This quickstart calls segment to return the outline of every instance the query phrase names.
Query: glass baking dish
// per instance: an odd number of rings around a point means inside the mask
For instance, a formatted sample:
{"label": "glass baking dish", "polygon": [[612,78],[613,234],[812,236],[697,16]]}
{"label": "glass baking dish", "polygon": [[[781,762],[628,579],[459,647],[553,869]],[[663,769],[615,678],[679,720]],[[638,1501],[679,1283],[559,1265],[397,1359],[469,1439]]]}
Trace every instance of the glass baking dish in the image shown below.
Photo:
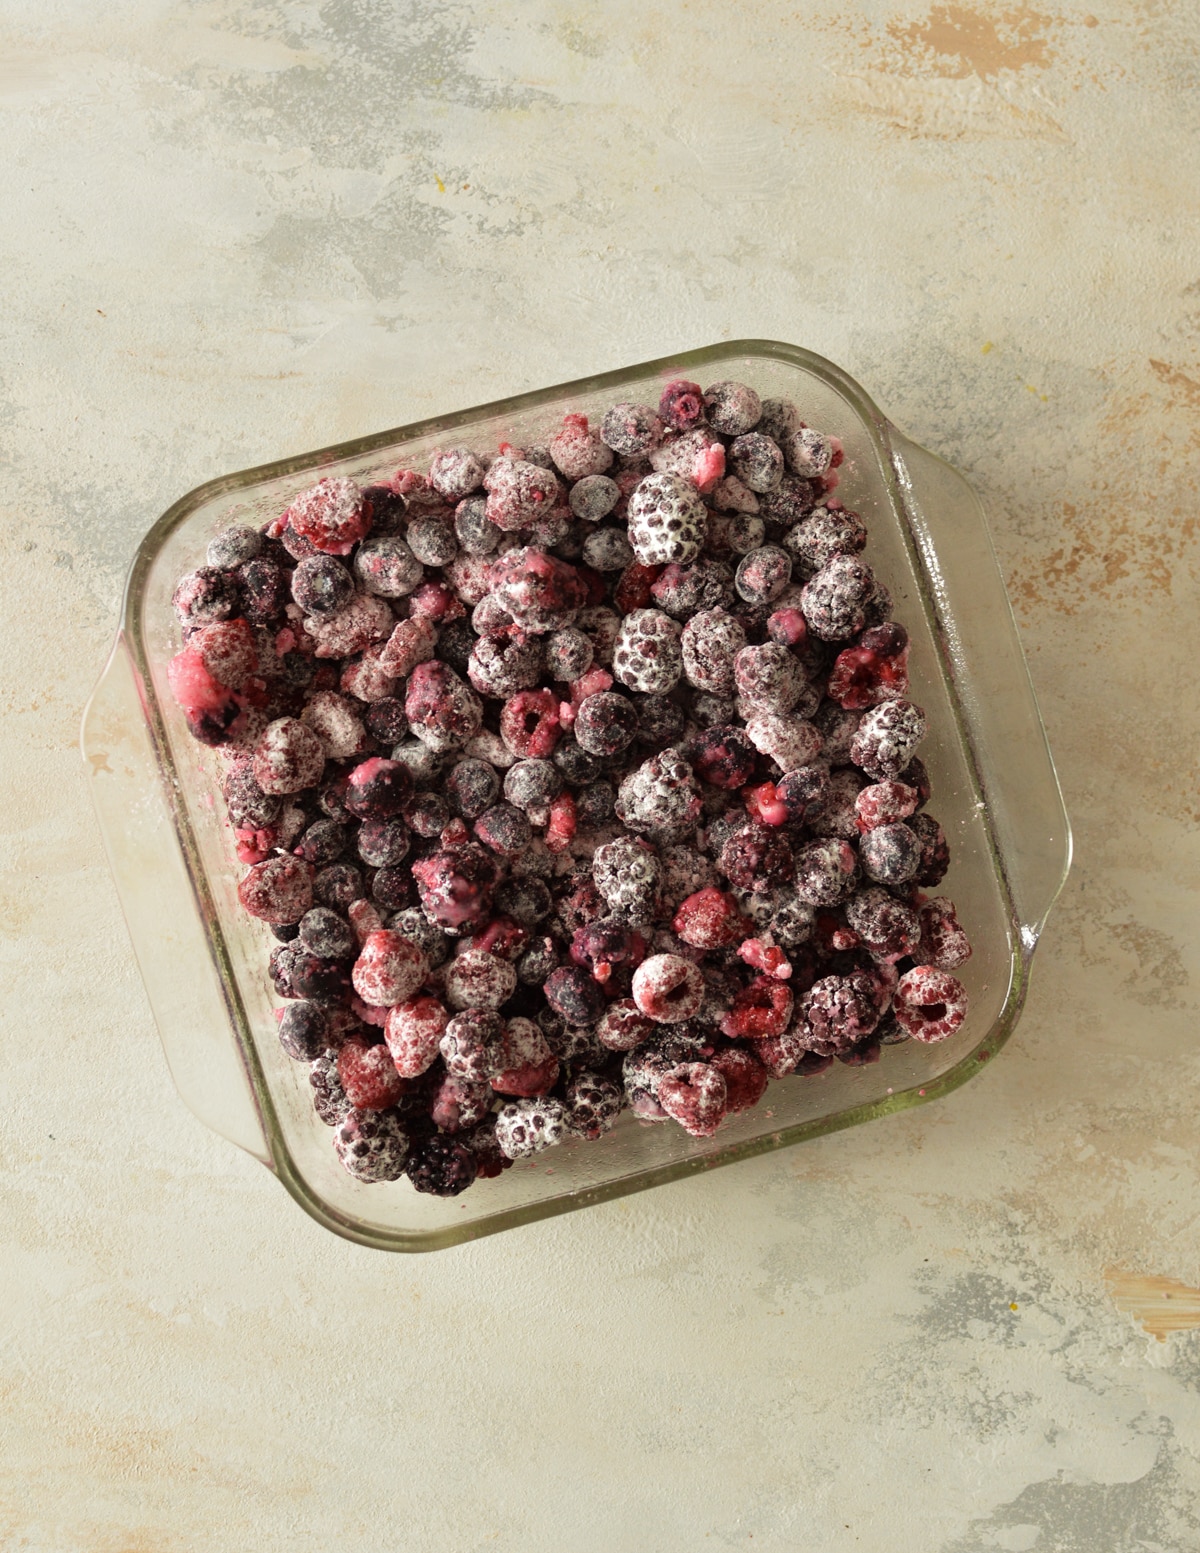
{"label": "glass baking dish", "polygon": [[[1007,1040],[1021,1011],[1038,934],[1070,868],[1070,835],[1059,787],[980,502],[960,474],[901,435],[846,373],[810,352],[775,341],[729,342],[440,417],[211,481],[178,500],[153,526],[134,556],[114,649],[85,712],[81,741],[99,821],[136,954],[176,1086],[197,1117],[270,1167],[301,1206],[331,1230],[366,1245],[405,1252],[439,1248],[729,1163],[943,1096],[979,1071]],[[656,403],[665,380],[678,374],[704,382],[732,378],[796,403],[804,421],[840,438],[846,452],[838,495],[864,518],[870,535],[866,556],[895,597],[894,615],[911,634],[911,698],[926,709],[930,732],[921,750],[934,786],[931,807],[952,845],[952,868],[939,892],[954,898],[975,953],[958,973],[970,993],[971,1011],[961,1030],[945,1043],[886,1046],[879,1062],[774,1082],[756,1110],[729,1118],[711,1139],[693,1139],[677,1127],[639,1123],[630,1113],[600,1142],[571,1141],[449,1200],[416,1193],[407,1181],[365,1186],[343,1172],[311,1103],[307,1065],[292,1062],[279,1048],[266,960],[273,941],[266,926],[245,916],[234,895],[240,873],[223,813],[217,760],[191,737],[167,686],[166,668],[179,643],[171,596],[178,576],[202,563],[209,538],[232,521],[265,524],[319,476],[345,474],[369,484],[408,464],[424,468],[432,451],[450,440],[493,452],[499,442],[539,441],[566,410],[598,417],[614,399]]]}

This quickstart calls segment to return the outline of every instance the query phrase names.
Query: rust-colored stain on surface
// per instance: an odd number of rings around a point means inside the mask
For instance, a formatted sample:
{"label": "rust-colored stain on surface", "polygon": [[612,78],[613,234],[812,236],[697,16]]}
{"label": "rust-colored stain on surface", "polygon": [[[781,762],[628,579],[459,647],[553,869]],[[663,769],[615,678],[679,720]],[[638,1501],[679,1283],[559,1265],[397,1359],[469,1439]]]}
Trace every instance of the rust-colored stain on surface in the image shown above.
{"label": "rust-colored stain on surface", "polygon": [[1161,1342],[1172,1333],[1200,1327],[1200,1289],[1162,1275],[1135,1273],[1120,1265],[1105,1269],[1104,1277],[1115,1304],[1124,1313],[1131,1314],[1144,1329]]}
{"label": "rust-colored stain on surface", "polygon": [[946,3],[932,7],[926,20],[905,26],[892,22],[887,31],[902,47],[909,60],[947,78],[965,78],[973,75],[985,80],[994,80],[1001,71],[1017,71],[1030,67],[1045,68],[1053,58],[1047,34],[1053,25],[1051,18],[1021,6],[1002,10],[978,9]]}

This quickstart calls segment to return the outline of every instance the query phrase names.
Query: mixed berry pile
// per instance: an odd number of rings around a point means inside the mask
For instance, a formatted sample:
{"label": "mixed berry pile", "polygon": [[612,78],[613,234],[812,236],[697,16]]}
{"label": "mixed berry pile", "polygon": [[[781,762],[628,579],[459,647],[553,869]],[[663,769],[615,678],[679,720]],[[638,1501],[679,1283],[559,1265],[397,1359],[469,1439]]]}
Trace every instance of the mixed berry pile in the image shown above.
{"label": "mixed berry pile", "polygon": [[918,751],[926,717],[908,698],[908,636],[866,560],[867,529],[836,497],[841,446],[744,383],[668,382],[657,406],[615,403],[597,426],[568,413],[542,446],[441,450],[426,470],[402,468],[386,485],[323,478],[264,529],[227,527],[173,594],[184,642],[168,673],[193,735],[225,758],[223,790],[244,873],[238,898],[279,940],[269,962],[283,1051],[309,1066],[315,1107],[346,1170],[364,1183],[408,1178],[417,1190],[449,1196],[571,1136],[598,1139],[627,1107],[642,1121],[675,1123],[699,1138],[760,1101],[770,1081],[878,1059],[882,1044],[946,1039],[963,1023],[968,999],[953,972],[971,953],[950,900],[933,895],[950,862]]}

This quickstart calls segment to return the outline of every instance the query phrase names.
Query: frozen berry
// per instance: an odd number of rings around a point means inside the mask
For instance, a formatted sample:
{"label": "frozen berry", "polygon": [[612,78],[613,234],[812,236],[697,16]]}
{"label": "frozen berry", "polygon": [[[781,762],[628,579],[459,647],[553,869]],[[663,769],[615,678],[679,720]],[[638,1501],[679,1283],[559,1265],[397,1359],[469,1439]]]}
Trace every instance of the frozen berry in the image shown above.
{"label": "frozen berry", "polygon": [[918,792],[897,779],[865,786],[856,797],[855,804],[860,830],[869,831],[879,826],[892,825],[911,817],[917,808]]}
{"label": "frozen berry", "polygon": [[847,976],[828,976],[818,981],[799,998],[796,1033],[807,1049],[822,1055],[836,1055],[846,1051],[873,1031],[881,1016],[876,985],[868,972],[854,972]]}
{"label": "frozen berry", "polygon": [[252,623],[264,623],[275,619],[282,614],[287,602],[288,592],[286,575],[275,561],[264,557],[249,562],[238,568],[237,574],[245,615]]}
{"label": "frozen berry", "polygon": [[893,1010],[900,1025],[910,1037],[923,1042],[936,1042],[947,1038],[958,1030],[966,1016],[968,1005],[967,993],[959,980],[947,972],[928,965],[920,965],[900,977],[893,999]]}
{"label": "frozen berry", "polygon": [[427,1071],[439,1056],[440,1041],[448,1022],[447,1011],[437,999],[427,996],[419,996],[389,1007],[385,1028],[385,1038],[395,1066],[401,1077],[415,1078]]}
{"label": "frozen berry", "polygon": [[526,1018],[516,1017],[506,1022],[495,1060],[497,1068],[489,1083],[493,1093],[529,1098],[546,1094],[555,1086],[559,1076],[559,1062],[538,1025]]}
{"label": "frozen berry", "polygon": [[542,987],[552,971],[557,968],[559,957],[555,939],[547,934],[533,940],[529,948],[517,963],[518,980],[524,987]]}
{"label": "frozen berry", "polygon": [[431,857],[412,864],[411,872],[417,882],[422,908],[429,919],[444,929],[457,932],[482,924],[490,914],[492,892],[497,878],[496,864],[487,850],[473,843],[437,852]]}
{"label": "frozen berry", "polygon": [[568,1113],[564,1103],[551,1096],[512,1101],[501,1109],[496,1118],[496,1137],[502,1151],[510,1159],[527,1158],[547,1148],[560,1144],[568,1133]]}
{"label": "frozen berry", "polygon": [[263,549],[264,540],[261,532],[252,528],[235,525],[223,530],[210,541],[206,553],[208,567],[219,570],[232,570],[258,557]]}
{"label": "frozen berry", "polygon": [[571,513],[582,522],[599,523],[615,508],[620,498],[620,488],[613,480],[602,474],[593,474],[579,480],[571,489],[568,500]]}
{"label": "frozen berry", "polygon": [[342,477],[322,480],[296,497],[283,516],[288,527],[318,550],[333,555],[348,555],[356,542],[364,538],[370,526],[370,516],[364,506],[362,490],[353,479]]}
{"label": "frozen berry", "polygon": [[926,720],[922,709],[907,701],[899,700],[876,705],[864,713],[850,744],[850,758],[876,782],[898,778],[926,733]]}
{"label": "frozen berry", "polygon": [[298,858],[287,856],[274,856],[251,868],[238,887],[238,900],[249,914],[270,923],[298,923],[312,905],[313,887],[313,871],[310,865]]}
{"label": "frozen berry", "polygon": [[317,872],[312,883],[312,896],[321,904],[343,910],[365,893],[361,872],[351,864],[333,864]]}
{"label": "frozen berry", "polygon": [[731,725],[719,725],[703,731],[691,744],[690,752],[696,773],[705,781],[720,789],[731,790],[742,786],[749,780],[755,769],[757,754],[748,736],[741,728]]}
{"label": "frozen berry", "polygon": [[458,503],[482,486],[485,473],[484,467],[471,449],[464,446],[456,446],[436,454],[432,460],[429,471],[429,482],[435,491],[448,502]]}
{"label": "frozen berry", "polygon": [[920,941],[920,922],[917,912],[882,888],[871,886],[859,891],[845,902],[846,921],[870,954],[878,960],[892,963],[915,952]]}
{"label": "frozen berry", "polygon": [[761,419],[762,403],[758,394],[747,385],[731,380],[723,380],[709,386],[704,392],[704,404],[709,424],[717,431],[725,435],[737,438],[752,430]]}
{"label": "frozen berry", "polygon": [[368,819],[361,825],[356,842],[359,855],[367,865],[379,868],[393,866],[400,863],[407,856],[412,844],[409,829],[403,818],[397,816],[386,819]]}
{"label": "frozen berry", "polygon": [[364,723],[350,701],[332,690],[315,692],[301,713],[301,721],[317,736],[327,760],[343,760],[361,754],[368,745]]}
{"label": "frozen berry", "polygon": [[809,686],[799,660],[782,644],[768,642],[761,645],[747,646],[737,653],[734,661],[735,681],[739,701],[744,711],[752,715],[784,715],[793,711],[804,717],[810,716],[819,703],[820,693]]}
{"label": "frozen berry", "polygon": [[355,592],[354,580],[344,565],[331,555],[320,554],[299,562],[292,576],[292,596],[305,614],[323,616],[335,614],[348,604]]}
{"label": "frozen berry", "polygon": [[535,634],[549,633],[573,624],[578,612],[587,601],[588,589],[583,577],[575,567],[533,546],[527,546],[509,552],[492,564],[490,575],[496,597],[518,625]]}
{"label": "frozen berry", "polygon": [[735,687],[735,657],[746,645],[745,632],[735,618],[720,607],[696,613],[683,627],[681,645],[684,672],[689,682],[697,688],[721,696],[731,696]]}
{"label": "frozen berry", "polygon": [[546,675],[552,680],[565,683],[577,680],[592,667],[594,652],[591,642],[583,632],[574,627],[568,627],[550,634],[545,638],[543,651]]}
{"label": "frozen berry", "polygon": [[687,564],[697,559],[703,545],[707,522],[706,510],[694,484],[679,475],[664,472],[648,475],[637,487],[628,502],[628,537],[638,561],[645,565]]}
{"label": "frozen berry", "polygon": [[857,858],[854,849],[846,842],[836,838],[825,838],[802,845],[795,851],[795,892],[803,902],[816,906],[832,906],[846,900],[854,891],[858,878]]}
{"label": "frozen berry", "polygon": [[722,1075],[726,1086],[726,1113],[732,1114],[752,1109],[762,1097],[768,1087],[769,1074],[760,1061],[747,1050],[736,1046],[719,1048],[709,1059],[710,1066]]}
{"label": "frozen berry", "polygon": [[369,1005],[388,1007],[406,1001],[416,993],[429,972],[428,960],[422,951],[410,940],[390,929],[371,933],[364,942],[352,971],[353,986],[361,999]]}
{"label": "frozen berry", "polygon": [[750,490],[756,493],[769,493],[780,485],[784,471],[784,458],[779,446],[771,437],[756,431],[737,436],[729,449],[728,462],[733,474]]}
{"label": "frozen berry", "polygon": [[318,906],[309,910],[301,919],[299,925],[299,939],[311,953],[322,958],[337,959],[350,956],[356,948],[356,940],[348,922],[328,907]]}
{"label": "frozen berry", "polygon": [[329,1044],[329,1029],[326,1014],[321,1006],[311,1001],[300,1000],[292,1002],[283,1010],[278,1029],[280,1043],[287,1055],[297,1061],[313,1062]]}
{"label": "frozen berry", "polygon": [[709,1137],[717,1130],[727,1111],[726,1082],[720,1070],[708,1063],[691,1063],[678,1066],[662,1077],[655,1098],[662,1109],[682,1126],[690,1136]]}
{"label": "frozen berry", "polygon": [[658,408],[658,414],[666,425],[678,431],[686,431],[699,423],[704,417],[704,393],[699,384],[683,379],[675,379],[667,383],[662,393]]}
{"label": "frozen berry", "polygon": [[330,1127],[336,1127],[352,1108],[342,1087],[337,1067],[337,1054],[335,1049],[327,1049],[314,1059],[310,1068],[309,1082],[313,1092],[314,1110],[321,1121]]}
{"label": "frozen berry", "polygon": [[923,888],[933,888],[940,884],[948,871],[950,863],[949,847],[942,828],[932,816],[921,813],[913,816],[908,823],[917,837],[921,847],[921,855],[913,881]]}
{"label": "frozen berry", "polygon": [[920,908],[921,938],[919,948],[913,952],[921,963],[945,971],[954,970],[970,958],[972,951],[968,937],[958,921],[954,903],[946,897],[935,897]]}
{"label": "frozen berry", "polygon": [[662,439],[664,428],[658,414],[651,406],[620,402],[609,407],[603,418],[600,434],[605,444],[615,452],[625,457],[632,457],[646,453]]}
{"label": "frozen berry", "polygon": [[455,510],[454,524],[456,537],[463,551],[472,556],[483,557],[491,555],[497,548],[502,537],[501,532],[487,517],[487,498],[474,496],[459,502]]}
{"label": "frozen berry", "polygon": [[875,596],[877,583],[871,568],[853,556],[837,554],[804,584],[801,596],[801,608],[810,631],[823,641],[840,641],[856,635],[863,630],[867,620],[867,606]]}
{"label": "frozen berry", "polygon": [[737,568],[735,576],[735,588],[743,600],[752,605],[767,604],[778,598],[787,587],[791,576],[791,561],[786,551],[777,546],[765,545],[744,555]]}
{"label": "frozen berry", "polygon": [[698,822],[702,807],[702,796],[689,764],[678,750],[667,749],[649,759],[621,782],[615,805],[618,816],[629,829],[642,834],[669,839],[685,835]]}
{"label": "frozen berry", "polygon": [[735,898],[730,894],[709,886],[689,896],[678,908],[672,925],[679,938],[693,947],[708,950],[729,946],[739,941],[744,935],[748,924],[738,908]]}
{"label": "frozen berry", "polygon": [[211,567],[203,567],[182,577],[174,590],[172,602],[182,624],[186,627],[194,627],[231,618],[238,614],[239,600],[237,582],[230,573]]}
{"label": "frozen berry", "polygon": [[877,826],[867,831],[860,842],[859,854],[864,874],[874,881],[895,888],[913,879],[919,867],[922,854],[921,843],[915,832],[902,822]]}
{"label": "frozen berry", "polygon": [[809,427],[801,427],[786,434],[782,443],[789,468],[794,474],[810,479],[823,477],[831,467],[835,452],[833,439],[817,430]]}
{"label": "frozen berry", "polygon": [[527,527],[553,506],[559,491],[559,483],[553,472],[525,460],[505,455],[494,460],[484,478],[483,484],[488,493],[486,511],[489,521],[502,531],[513,531]]}
{"label": "frozen berry", "polygon": [[394,1111],[363,1111],[351,1108],[342,1118],[334,1136],[334,1146],[340,1161],[347,1172],[360,1181],[372,1183],[398,1180],[403,1171],[409,1149],[409,1136],[402,1121]]}
{"label": "frozen berry", "polygon": [[476,693],[449,666],[434,660],[418,664],[409,675],[405,704],[405,713],[416,736],[434,751],[443,752],[462,747],[478,732],[482,722],[482,705]]}
{"label": "frozen berry", "polygon": [[593,869],[596,886],[610,908],[621,913],[624,918],[633,925],[648,924],[653,918],[654,905],[661,877],[661,866],[656,854],[626,835],[596,849],[593,859]]}
{"label": "frozen berry", "polygon": [[414,1142],[405,1165],[405,1172],[416,1191],[443,1197],[457,1196],[473,1184],[479,1172],[475,1153],[469,1146],[455,1139],[437,1133]]}
{"label": "frozen berry", "polygon": [[596,756],[605,757],[618,754],[632,742],[637,729],[637,712],[631,701],[625,696],[615,692],[603,692],[586,697],[579,706],[574,727],[576,740],[583,749]]}
{"label": "frozen berry", "polygon": [[404,539],[396,534],[369,539],[360,545],[354,555],[353,570],[364,590],[369,594],[386,598],[399,598],[411,594],[424,578],[424,570]]}
{"label": "frozen berry", "polygon": [[296,718],[285,717],[270,723],[259,740],[252,758],[253,775],[260,788],[267,794],[291,794],[316,785],[320,780],[325,765],[325,755],[320,741],[312,730]]}
{"label": "frozen berry", "polygon": [[633,974],[632,994],[639,1011],[657,1023],[673,1024],[691,1019],[699,1012],[704,996],[704,980],[697,966],[679,956],[671,954],[659,954],[648,957]]}
{"label": "frozen berry", "polygon": [[500,733],[505,745],[515,756],[542,759],[552,754],[561,734],[560,701],[550,690],[524,690],[506,700],[500,716]]}
{"label": "frozen berry", "polygon": [[605,997],[599,985],[588,972],[578,965],[556,969],[545,983],[545,995],[548,1005],[570,1025],[586,1026],[596,1022],[607,1007]]}
{"label": "frozen berry", "polygon": [[854,556],[863,551],[867,538],[867,531],[856,514],[842,508],[832,509],[823,506],[815,509],[789,528],[782,541],[783,546],[793,559],[796,569],[802,576],[809,577],[818,572],[837,555]]}
{"label": "frozen berry", "polygon": [[458,541],[454,529],[446,519],[431,514],[417,519],[409,525],[405,537],[411,551],[418,561],[428,567],[443,567],[453,561],[458,552]]}
{"label": "frozen berry", "polygon": [[357,765],[349,774],[344,800],[347,810],[358,819],[378,821],[392,819],[400,815],[412,791],[412,777],[407,767],[400,762],[380,757],[373,757]]}
{"label": "frozen berry", "polygon": [[568,1130],[574,1135],[591,1140],[596,1140],[614,1126],[624,1105],[624,1092],[621,1087],[596,1073],[584,1072],[577,1075],[564,1089],[564,1101]]}
{"label": "frozen berry", "polygon": [[887,701],[901,699],[908,691],[908,637],[903,628],[889,623],[863,632],[856,646],[843,650],[836,660],[828,682],[828,694],[843,707],[861,709]]}
{"label": "frozen berry", "polygon": [[741,889],[761,893],[791,880],[796,864],[787,841],[777,829],[750,824],[737,831],[726,840],[721,847],[718,866],[732,884]]}
{"label": "frozen berry", "polygon": [[407,1083],[398,1074],[386,1044],[370,1045],[363,1038],[351,1036],[338,1051],[338,1073],[345,1093],[352,1106],[361,1111],[384,1111],[395,1105],[406,1091]]}
{"label": "frozen berry", "polygon": [[596,1029],[598,1040],[606,1049],[622,1052],[629,1051],[651,1037],[659,1027],[638,1009],[633,999],[625,999],[611,1005],[605,1012]]}

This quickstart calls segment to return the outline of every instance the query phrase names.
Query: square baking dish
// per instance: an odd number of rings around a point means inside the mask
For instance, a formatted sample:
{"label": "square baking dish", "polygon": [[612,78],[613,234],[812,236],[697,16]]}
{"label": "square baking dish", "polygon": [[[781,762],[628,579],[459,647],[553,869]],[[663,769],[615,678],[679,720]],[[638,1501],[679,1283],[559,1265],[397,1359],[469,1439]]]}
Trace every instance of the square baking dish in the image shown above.
{"label": "square baking dish", "polygon": [[[1069,869],[1071,833],[981,502],[960,474],[898,433],[855,382],[830,362],[794,346],[765,340],[726,343],[440,417],[211,481],[178,500],[152,527],[133,558],[114,650],[85,712],[81,742],[100,826],[147,991],[179,1094],[201,1120],[269,1166],[300,1205],[331,1230],[366,1245],[400,1251],[436,1249],[729,1163],[943,1096],[977,1073],[1006,1041],[1020,1013],[1038,936]],[[452,442],[492,453],[500,442],[540,441],[568,410],[599,418],[614,399],[656,403],[665,380],[680,375],[701,381],[740,379],[767,395],[794,400],[804,421],[841,439],[845,452],[838,495],[868,526],[867,559],[894,595],[894,615],[912,636],[910,697],[926,710],[930,730],[921,750],[934,786],[930,806],[949,838],[953,865],[939,891],[953,898],[975,949],[958,974],[971,996],[970,1015],[955,1036],[941,1044],[885,1046],[880,1062],[776,1081],[756,1110],[730,1117],[711,1139],[691,1138],[678,1127],[641,1124],[628,1112],[600,1142],[571,1141],[449,1200],[416,1193],[407,1181],[365,1186],[343,1172],[311,1103],[307,1067],[287,1059],[278,1043],[266,960],[274,941],[236,902],[237,864],[220,794],[218,760],[192,738],[167,686],[166,668],[180,642],[171,596],[179,575],[203,563],[208,540],[231,522],[265,524],[319,477],[348,475],[365,484],[388,478],[401,465],[424,467],[434,449]]]}

